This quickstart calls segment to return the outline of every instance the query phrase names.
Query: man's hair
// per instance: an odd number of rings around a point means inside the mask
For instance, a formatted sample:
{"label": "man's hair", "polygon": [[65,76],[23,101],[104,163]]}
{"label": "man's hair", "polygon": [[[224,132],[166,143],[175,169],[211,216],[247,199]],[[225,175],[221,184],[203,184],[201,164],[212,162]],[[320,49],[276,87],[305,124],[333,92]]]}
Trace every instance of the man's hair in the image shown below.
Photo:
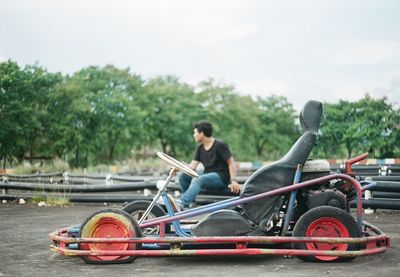
{"label": "man's hair", "polygon": [[212,124],[209,122],[205,120],[203,120],[198,122],[193,125],[194,129],[197,129],[198,132],[203,132],[206,137],[211,137],[212,135]]}

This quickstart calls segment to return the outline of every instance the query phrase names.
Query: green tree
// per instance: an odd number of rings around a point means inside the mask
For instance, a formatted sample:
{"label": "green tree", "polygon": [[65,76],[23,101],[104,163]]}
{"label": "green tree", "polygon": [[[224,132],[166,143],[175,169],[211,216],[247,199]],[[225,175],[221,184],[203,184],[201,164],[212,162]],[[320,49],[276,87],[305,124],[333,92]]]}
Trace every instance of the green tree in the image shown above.
{"label": "green tree", "polygon": [[56,74],[47,72],[47,70],[36,64],[26,66],[24,70],[26,77],[27,84],[26,85],[27,93],[24,98],[24,107],[25,111],[29,116],[23,120],[23,135],[28,154],[28,157],[32,163],[34,158],[52,158],[52,154],[49,150],[48,145],[47,133],[53,126],[49,124],[48,118],[52,116],[49,112],[49,106],[52,105],[50,98],[55,86],[63,80],[61,74],[56,73]]}
{"label": "green tree", "polygon": [[369,152],[374,157],[380,158],[393,157],[398,141],[398,123],[399,117],[398,112],[388,103],[386,98],[374,99],[368,95],[356,102],[350,102],[342,100],[335,104],[325,103],[324,108],[325,117],[321,126],[321,134],[318,146],[318,149],[323,152],[325,157],[343,157],[344,154],[349,158],[353,155],[364,152]]}
{"label": "green tree", "polygon": [[[175,76],[163,76],[144,81],[128,69],[119,69],[111,65],[103,67],[92,66],[83,69],[70,76],[63,76],[59,73],[51,73],[37,64],[21,67],[11,60],[0,63],[0,114],[2,121],[0,132],[0,159],[5,167],[7,161],[11,163],[27,158],[31,160],[38,157],[58,157],[69,160],[71,165],[84,167],[98,163],[109,163],[115,160],[128,158],[134,149],[160,148],[165,152],[180,158],[189,159],[193,152],[192,123],[205,118],[214,124],[214,136],[221,138],[229,144],[237,160],[275,160],[283,156],[299,136],[293,106],[285,97],[275,96],[254,98],[242,95],[231,85],[218,82],[211,78],[203,81],[195,88],[181,82]],[[400,155],[400,111],[392,106],[386,98],[375,99],[368,95],[356,102],[341,100],[337,103],[325,103],[324,119],[321,125],[319,142],[312,154],[329,158],[348,156],[367,151],[377,158],[394,157]]]}
{"label": "green tree", "polygon": [[378,158],[393,157],[395,145],[399,143],[397,139],[396,131],[399,120],[399,115],[395,113],[395,111],[390,103],[389,104],[386,97],[375,99],[366,94],[365,97],[354,103],[354,108],[357,118],[353,123],[352,128],[348,131],[353,131],[354,135],[353,138],[358,142],[357,148],[364,152],[367,151],[374,157]]}
{"label": "green tree", "polygon": [[276,159],[284,155],[298,135],[295,123],[294,111],[293,106],[289,103],[285,97],[273,96],[266,98],[258,97],[255,101],[249,96],[241,96],[232,85],[222,84],[217,82],[213,79],[209,79],[199,83],[200,98],[204,106],[207,110],[207,117],[215,126],[217,135],[230,144],[236,158],[241,160],[268,159]]}
{"label": "green tree", "polygon": [[242,160],[254,158],[254,151],[246,131],[253,130],[252,126],[256,126],[257,117],[255,115],[256,111],[254,101],[248,96],[240,96],[233,85],[226,84],[216,81],[215,79],[209,78],[199,83],[197,88],[198,92],[199,100],[206,113],[203,118],[210,121],[213,125],[214,129],[214,135],[229,144],[235,158]]}
{"label": "green tree", "polygon": [[255,146],[257,150],[257,155],[261,158],[265,158],[273,160],[279,159],[288,151],[295,141],[300,135],[295,123],[296,119],[295,111],[291,103],[283,96],[273,96],[275,95],[265,98],[258,98],[259,108],[259,115],[260,121],[259,126],[255,135]]}
{"label": "green tree", "polygon": [[350,156],[358,143],[351,137],[352,133],[347,131],[350,130],[352,122],[356,121],[356,117],[351,102],[340,100],[337,104],[324,103],[324,115],[320,129],[320,134],[316,148],[321,153],[323,157],[332,158],[336,158],[343,157],[343,155]]}
{"label": "green tree", "polygon": [[51,97],[52,104],[49,110],[52,115],[48,120],[53,127],[49,131],[48,138],[49,136],[51,150],[60,158],[68,160],[71,166],[88,166],[89,161],[90,147],[89,143],[91,140],[95,130],[91,123],[92,121],[90,111],[90,106],[88,102],[84,100],[85,89],[83,85],[73,79],[66,77],[65,81],[56,87]]}
{"label": "green tree", "polygon": [[[82,131],[74,137],[81,141],[85,152],[85,156],[84,161],[88,158],[95,162],[104,162],[108,163],[113,161],[115,157],[124,158],[129,157],[131,148],[142,146],[143,128],[143,123],[145,114],[139,104],[139,97],[142,92],[142,86],[143,82],[139,76],[131,74],[128,69],[120,70],[109,64],[103,68],[95,67],[88,67],[76,73],[70,78],[69,83],[81,91],[81,97],[80,101],[85,104],[77,106],[80,112],[86,112],[83,122],[73,117],[71,122],[73,127],[80,126]],[[81,150],[80,146],[75,148],[75,157],[78,157]]]}
{"label": "green tree", "polygon": [[21,114],[24,110],[23,95],[26,91],[25,87],[26,79],[24,72],[15,62],[9,60],[5,62],[0,63],[0,116],[2,120],[0,131],[0,157],[3,162],[3,167],[5,167],[6,161],[12,162],[15,156],[22,160],[25,150],[24,144],[22,140],[23,128],[20,123],[27,114]]}
{"label": "green tree", "polygon": [[201,105],[197,96],[189,85],[179,82],[178,78],[171,76],[162,76],[150,80],[146,83],[144,92],[140,100],[141,106],[145,110],[146,116],[144,121],[148,144],[155,146],[160,145],[163,152],[165,152],[180,158],[189,158],[193,150],[192,126],[193,122],[199,120],[205,113]]}
{"label": "green tree", "polygon": [[394,123],[392,131],[393,131],[393,135],[395,143],[393,147],[393,157],[400,157],[400,115],[400,107],[398,110],[394,109],[394,113],[393,114],[392,119]]}
{"label": "green tree", "polygon": [[26,156],[32,162],[35,157],[51,157],[51,153],[47,149],[46,132],[50,127],[48,124],[49,113],[48,115],[49,98],[55,85],[62,81],[62,76],[59,74],[49,73],[43,68],[38,65],[28,65],[22,70],[15,62],[9,61],[0,64],[0,101],[1,105],[0,114],[2,118],[2,130],[0,134],[1,147],[0,154],[3,160],[3,167],[7,158],[10,162],[15,156],[19,162]]}

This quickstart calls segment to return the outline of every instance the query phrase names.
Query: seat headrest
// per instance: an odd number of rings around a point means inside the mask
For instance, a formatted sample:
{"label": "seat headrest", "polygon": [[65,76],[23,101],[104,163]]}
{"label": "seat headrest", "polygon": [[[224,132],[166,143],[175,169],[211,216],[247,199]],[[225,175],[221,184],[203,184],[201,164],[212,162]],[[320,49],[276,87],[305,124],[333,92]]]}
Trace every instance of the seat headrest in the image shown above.
{"label": "seat headrest", "polygon": [[301,126],[304,132],[309,131],[317,133],[322,119],[323,109],[323,105],[321,102],[313,100],[309,100],[305,105],[300,113],[299,119],[300,121]]}

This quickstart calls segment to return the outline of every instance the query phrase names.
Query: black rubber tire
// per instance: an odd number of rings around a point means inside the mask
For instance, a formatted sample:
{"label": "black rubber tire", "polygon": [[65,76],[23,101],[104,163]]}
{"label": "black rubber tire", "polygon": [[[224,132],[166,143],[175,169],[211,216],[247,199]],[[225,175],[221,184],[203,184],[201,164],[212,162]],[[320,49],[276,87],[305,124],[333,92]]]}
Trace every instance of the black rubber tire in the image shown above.
{"label": "black rubber tire", "polygon": [[[117,217],[125,219],[130,225],[126,227],[132,228],[133,233],[137,237],[141,237],[142,235],[141,231],[138,224],[134,218],[133,218],[127,213],[118,209],[104,209],[96,212],[91,215],[81,224],[79,232],[79,237],[81,237],[83,232],[85,232],[84,228],[91,228],[89,227],[92,223],[94,216],[101,217],[103,213],[106,217],[107,214],[113,214]],[[114,260],[102,260],[97,257],[99,256],[80,256],[86,263],[91,264],[120,264],[129,263],[136,259],[136,256],[126,256],[118,258]],[[140,248],[140,244],[129,244],[130,250],[131,250]],[[80,249],[87,248],[87,247],[80,243],[79,246]]]}
{"label": "black rubber tire", "polygon": [[[295,237],[306,237],[307,230],[312,223],[319,219],[324,218],[330,218],[339,221],[342,225],[347,231],[350,237],[361,237],[361,233],[357,224],[354,218],[350,214],[343,210],[336,207],[328,206],[319,206],[321,207],[316,207],[308,211],[302,215],[295,225],[292,236]],[[305,261],[320,262],[331,262],[348,261],[353,259],[356,257],[337,257],[329,261],[323,258],[319,258],[315,256],[296,256],[300,259]],[[310,250],[306,243],[292,243],[292,247],[295,249]],[[345,251],[359,250],[361,246],[360,244],[348,244]],[[314,247],[318,248],[316,244],[314,244]]]}
{"label": "black rubber tire", "polygon": [[[148,208],[151,203],[151,201],[142,200],[138,200],[130,203],[123,207],[122,210],[128,213],[137,221],[139,221],[139,218],[136,218],[137,212],[140,211],[144,212]],[[153,218],[160,217],[166,215],[166,213],[162,207],[158,204],[156,204],[152,209],[150,212],[149,216]],[[158,234],[159,232],[159,226],[155,227],[149,227],[142,231],[143,235]],[[170,224],[166,224],[165,227],[165,233],[169,233],[171,229],[171,228]]]}

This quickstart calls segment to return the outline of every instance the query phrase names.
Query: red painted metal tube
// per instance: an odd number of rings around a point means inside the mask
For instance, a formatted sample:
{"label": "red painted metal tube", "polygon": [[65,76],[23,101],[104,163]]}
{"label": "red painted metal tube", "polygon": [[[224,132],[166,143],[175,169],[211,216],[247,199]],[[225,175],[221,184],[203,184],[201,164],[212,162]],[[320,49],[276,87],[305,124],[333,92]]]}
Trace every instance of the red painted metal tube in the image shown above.
{"label": "red painted metal tube", "polygon": [[387,235],[381,235],[358,238],[342,238],[320,237],[287,237],[265,236],[248,237],[244,236],[236,237],[148,237],[126,238],[73,238],[57,235],[54,232],[49,235],[50,240],[60,242],[67,244],[78,243],[141,243],[145,244],[156,243],[231,243],[270,243],[274,244],[289,243],[307,242],[328,243],[332,244],[335,243],[366,243],[378,241],[387,241],[388,239]]}
{"label": "red painted metal tube", "polygon": [[[307,181],[300,183],[280,188],[275,190],[262,193],[238,199],[226,204],[226,207],[230,207],[257,200],[272,196],[284,194],[289,192],[311,186],[316,184],[325,182],[334,179],[340,179],[349,181],[352,184],[356,191],[357,197],[357,222],[361,229],[362,221],[362,197],[361,186],[356,180],[349,176],[345,174],[330,174],[332,175],[325,176]],[[188,218],[204,214],[209,212],[205,206],[199,209],[192,211],[188,210],[183,213],[178,213],[174,216],[164,216],[162,217],[144,221],[140,226],[140,228],[144,228],[157,225],[161,223],[168,223],[174,221]]]}
{"label": "red painted metal tube", "polygon": [[364,153],[358,156],[348,160],[345,164],[345,173],[350,175],[354,176],[354,174],[351,169],[351,166],[355,163],[365,159],[368,155],[368,151],[367,153]]}
{"label": "red painted metal tube", "polygon": [[338,256],[353,257],[377,254],[386,251],[386,247],[375,248],[363,250],[351,251],[334,251],[312,250],[286,249],[264,249],[256,248],[222,249],[210,249],[188,250],[173,249],[167,250],[126,250],[122,251],[110,250],[98,250],[94,251],[84,250],[72,250],[52,245],[50,247],[52,251],[63,255],[72,256],[224,256],[228,255],[231,256],[236,255],[240,256],[249,255],[253,256],[258,255],[277,255],[300,256],[306,256],[310,255],[315,256]]}
{"label": "red painted metal tube", "polygon": [[[300,256],[306,255],[321,256],[343,256],[352,257],[370,255],[384,252],[390,245],[390,239],[377,227],[367,222],[364,222],[364,227],[375,234],[370,236],[359,238],[334,238],[312,237],[288,237],[266,236],[259,236],[249,237],[245,236],[233,237],[147,237],[125,238],[74,238],[68,237],[68,228],[63,228],[57,231],[50,233],[49,237],[54,243],[49,247],[52,251],[63,255],[78,256],[206,256],[241,255],[277,255]],[[121,251],[109,250],[74,250],[67,248],[70,243],[138,243],[149,244],[153,243],[170,244],[171,250],[125,250]],[[335,243],[348,243],[368,245],[367,249],[354,251],[333,251],[311,250],[285,249],[270,249],[268,244],[276,244],[293,243],[296,242],[312,242],[332,244]],[[179,249],[182,244],[211,244],[236,244],[236,249],[197,249],[193,250],[183,249]],[[259,244],[266,243],[265,248],[261,247],[255,248],[247,248],[247,244]]]}
{"label": "red painted metal tube", "polygon": [[50,240],[56,242],[61,242],[65,244],[78,243],[129,243],[142,243],[146,244],[153,243],[271,243],[278,244],[282,243],[303,242],[334,243],[366,243],[380,241],[385,245],[389,245],[389,237],[382,232],[379,228],[367,222],[363,222],[365,227],[376,234],[366,237],[356,238],[308,237],[289,237],[267,236],[233,236],[201,237],[146,237],[124,238],[72,238],[67,236],[67,228],[63,228],[57,231],[50,233],[49,236]]}

